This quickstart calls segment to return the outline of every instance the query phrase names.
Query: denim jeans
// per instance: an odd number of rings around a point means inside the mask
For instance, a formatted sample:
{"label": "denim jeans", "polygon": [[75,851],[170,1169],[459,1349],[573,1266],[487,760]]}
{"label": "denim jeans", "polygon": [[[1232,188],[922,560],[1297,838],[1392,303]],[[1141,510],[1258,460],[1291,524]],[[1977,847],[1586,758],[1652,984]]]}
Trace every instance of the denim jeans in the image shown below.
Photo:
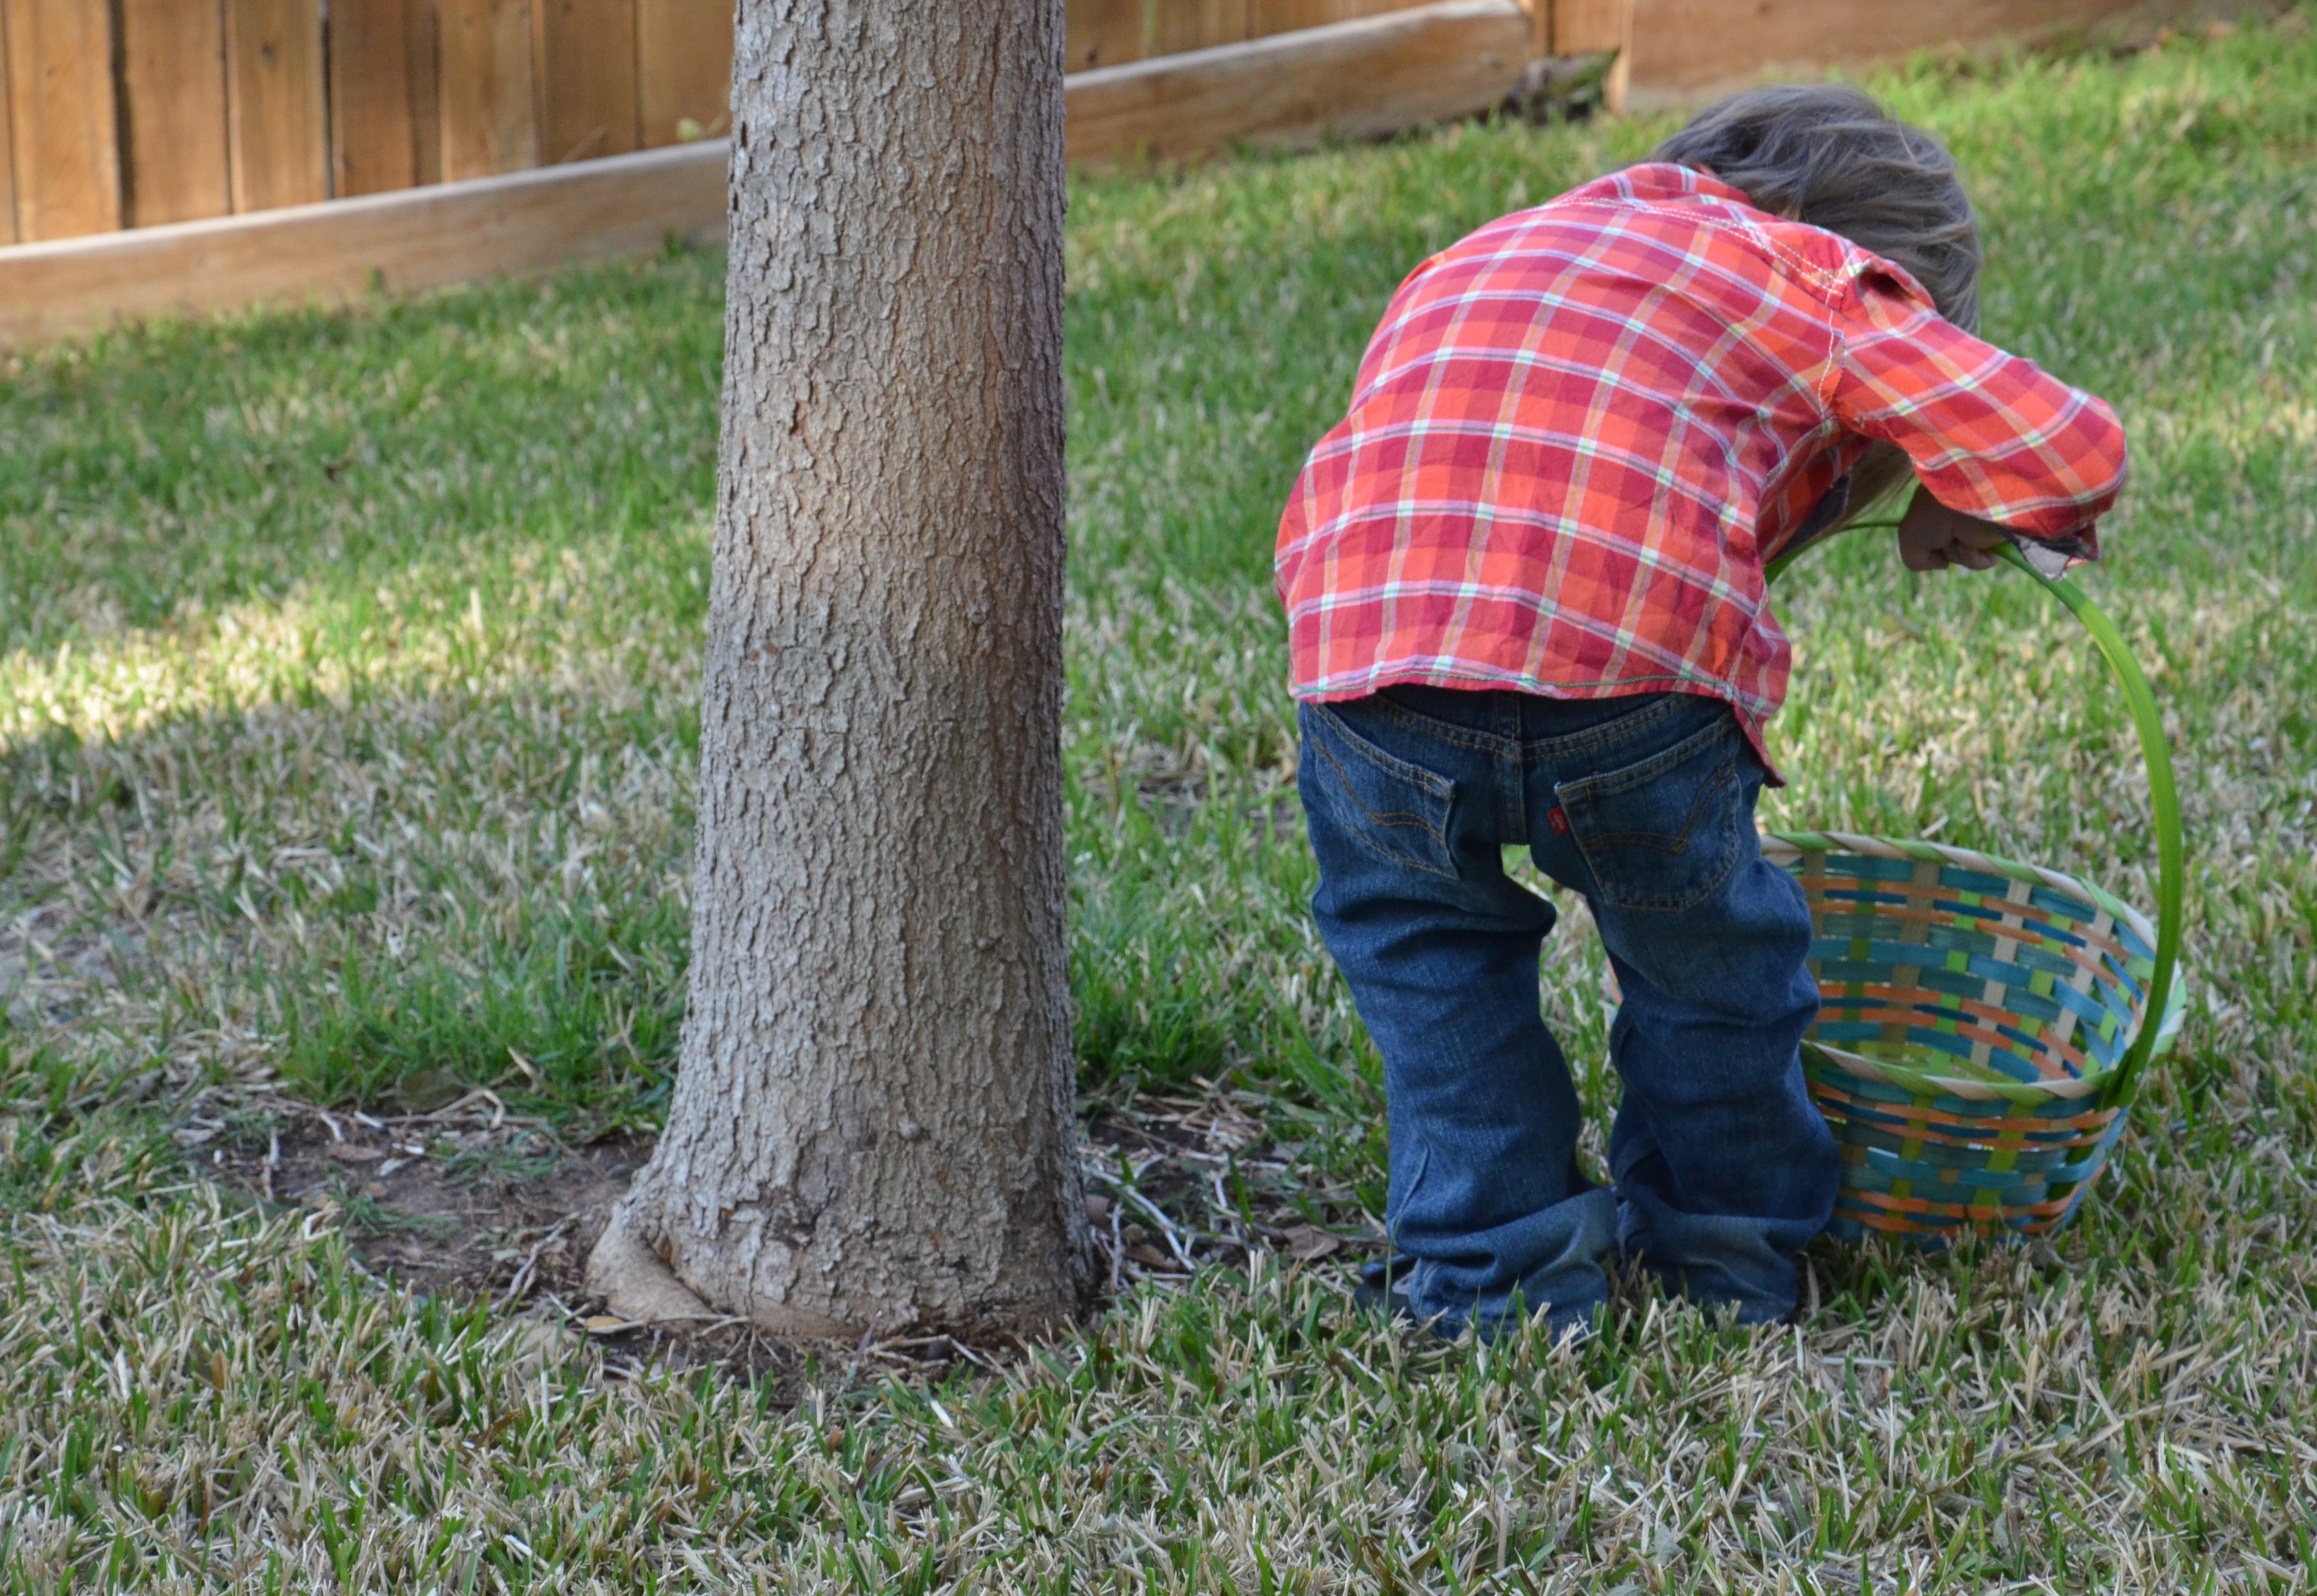
{"label": "denim jeans", "polygon": [[[1443,1331],[1494,1334],[1513,1314],[1547,1312],[1557,1327],[1588,1318],[1606,1297],[1605,1258],[1615,1249],[1639,1260],[1674,1289],[1750,1323],[1784,1316],[1796,1305],[1794,1254],[1831,1215],[1838,1153],[1804,1086],[1797,1044],[1819,1006],[1805,963],[1812,926],[1799,883],[1761,856],[1752,818],[1765,770],[1724,704],[1677,693],[1570,702],[1505,691],[1398,686],[1352,703],[1302,705],[1301,792],[1320,874],[1314,914],[1382,1058],[1390,1125],[1389,1228],[1407,1305]],[[1609,1144],[1611,1189],[1591,1184],[1575,1157],[1581,1114],[1565,1059],[1540,1015],[1539,955],[1555,910],[1504,873],[1502,847],[1525,845],[1543,873],[1588,901],[1623,995],[1608,1043],[1624,1091]]]}

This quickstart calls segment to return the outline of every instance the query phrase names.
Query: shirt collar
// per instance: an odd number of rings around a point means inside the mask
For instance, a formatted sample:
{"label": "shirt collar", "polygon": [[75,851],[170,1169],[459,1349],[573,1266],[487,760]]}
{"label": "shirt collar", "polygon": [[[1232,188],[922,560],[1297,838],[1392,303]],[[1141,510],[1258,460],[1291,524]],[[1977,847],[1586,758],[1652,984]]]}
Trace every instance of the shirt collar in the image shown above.
{"label": "shirt collar", "polygon": [[1628,197],[1642,202],[1656,202],[1695,197],[1740,206],[1751,211],[1758,210],[1742,191],[1715,176],[1697,169],[1666,162],[1647,162],[1627,167],[1614,175]]}

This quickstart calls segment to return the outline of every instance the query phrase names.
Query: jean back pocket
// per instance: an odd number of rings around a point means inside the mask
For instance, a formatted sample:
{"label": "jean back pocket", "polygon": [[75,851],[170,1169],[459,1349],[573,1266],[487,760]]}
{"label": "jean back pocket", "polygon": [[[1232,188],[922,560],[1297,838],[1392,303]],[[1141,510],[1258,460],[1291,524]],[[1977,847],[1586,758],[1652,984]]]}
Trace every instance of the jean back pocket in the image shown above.
{"label": "jean back pocket", "polygon": [[1354,730],[1342,714],[1328,704],[1308,703],[1301,706],[1304,748],[1299,780],[1308,803],[1315,798],[1326,804],[1336,825],[1361,847],[1389,861],[1454,880],[1457,875],[1448,829],[1456,791],[1454,781],[1391,754]]}
{"label": "jean back pocket", "polygon": [[1629,910],[1678,910],[1693,908],[1709,898],[1728,877],[1740,855],[1740,830],[1751,828],[1741,766],[1742,737],[1732,716],[1725,713],[1708,726],[1669,749],[1626,767],[1557,785],[1554,791],[1605,904]]}

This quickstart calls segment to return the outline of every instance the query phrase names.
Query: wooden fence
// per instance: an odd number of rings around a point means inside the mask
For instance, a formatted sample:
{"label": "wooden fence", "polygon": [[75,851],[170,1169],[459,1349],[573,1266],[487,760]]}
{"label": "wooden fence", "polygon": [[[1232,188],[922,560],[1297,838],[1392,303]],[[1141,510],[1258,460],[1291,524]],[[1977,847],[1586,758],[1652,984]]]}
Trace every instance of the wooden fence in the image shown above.
{"label": "wooden fence", "polygon": [[[728,118],[733,0],[0,0],[0,246],[285,208],[635,152],[721,134]],[[1065,0],[1070,69],[1108,67],[1411,9],[1424,0]],[[1615,48],[1621,0],[1540,0],[1539,47],[1559,55]]]}
{"label": "wooden fence", "polygon": [[0,0],[0,244],[44,240],[275,209],[657,148],[725,130],[732,44],[731,0]]}

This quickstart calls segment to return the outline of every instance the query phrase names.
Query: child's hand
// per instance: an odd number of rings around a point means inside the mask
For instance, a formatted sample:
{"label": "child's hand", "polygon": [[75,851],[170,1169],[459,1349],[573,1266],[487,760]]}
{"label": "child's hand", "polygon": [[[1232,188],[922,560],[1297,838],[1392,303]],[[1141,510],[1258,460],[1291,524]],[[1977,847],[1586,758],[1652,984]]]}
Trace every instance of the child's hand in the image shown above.
{"label": "child's hand", "polygon": [[1997,562],[1993,551],[2008,541],[2008,534],[2000,525],[1948,508],[1919,485],[1898,526],[1898,537],[1903,563],[1910,570],[1929,573],[1957,564],[1970,569],[1988,569]]}

